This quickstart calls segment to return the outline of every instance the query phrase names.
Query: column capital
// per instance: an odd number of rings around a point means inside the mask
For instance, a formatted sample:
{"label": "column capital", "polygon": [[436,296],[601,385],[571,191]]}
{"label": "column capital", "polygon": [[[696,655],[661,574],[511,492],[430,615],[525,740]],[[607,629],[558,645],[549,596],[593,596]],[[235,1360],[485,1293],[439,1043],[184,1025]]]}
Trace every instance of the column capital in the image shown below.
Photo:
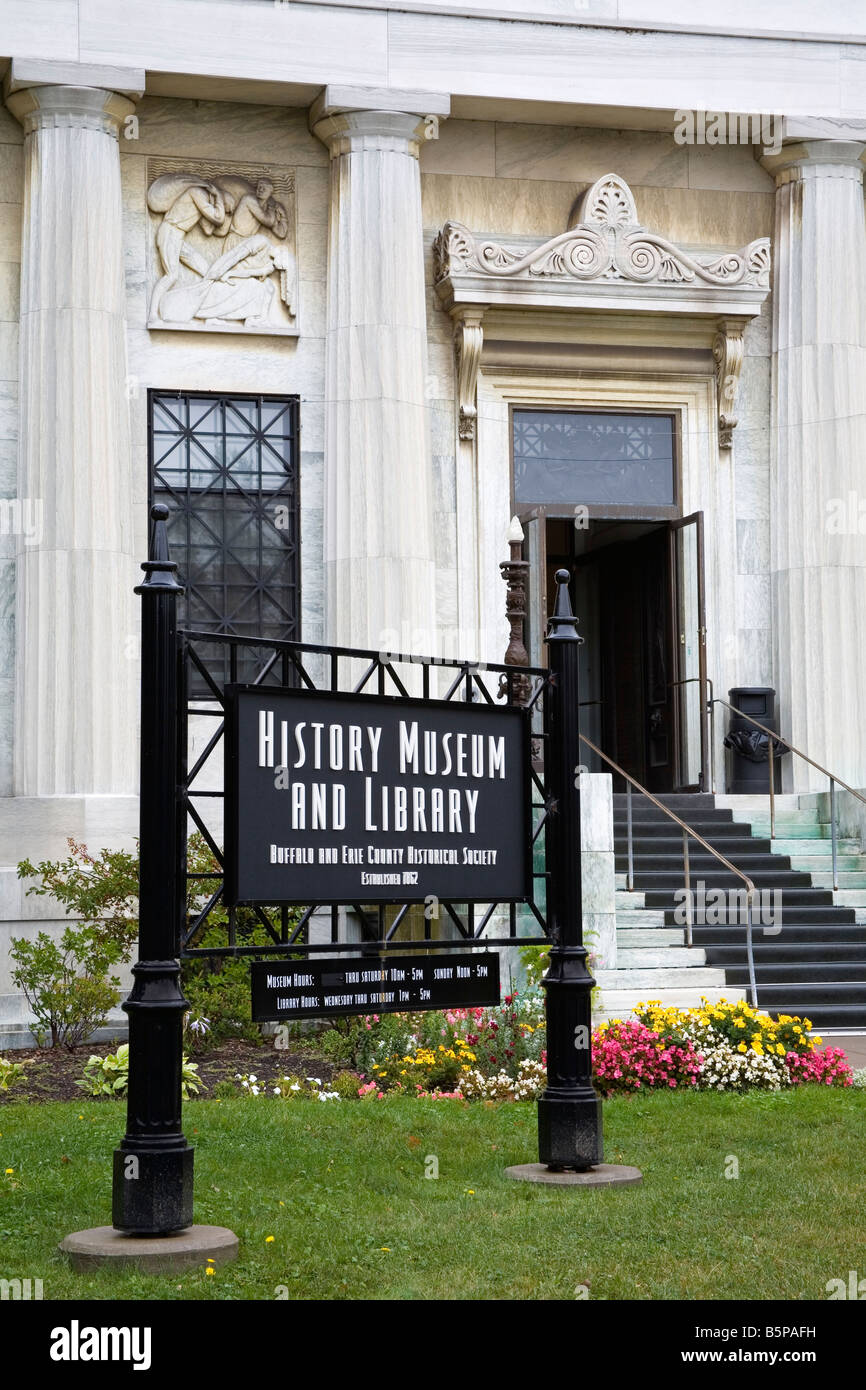
{"label": "column capital", "polygon": [[331,157],[365,148],[383,148],[382,141],[393,142],[391,148],[417,157],[420,139],[437,139],[439,121],[450,114],[450,96],[440,93],[349,87],[330,85],[322,90],[310,108],[309,121],[311,131],[328,146]]}
{"label": "column capital", "polygon": [[121,93],[100,88],[65,85],[38,85],[7,92],[6,104],[11,113],[22,125],[26,134],[39,130],[61,127],[76,127],[95,130],[117,137],[120,125],[135,109],[135,102]]}
{"label": "column capital", "polygon": [[845,177],[858,181],[863,179],[863,157],[866,152],[866,127],[862,137],[855,139],[823,137],[785,139],[780,150],[762,156],[759,163],[775,177],[778,185],[790,182],[819,177]]}

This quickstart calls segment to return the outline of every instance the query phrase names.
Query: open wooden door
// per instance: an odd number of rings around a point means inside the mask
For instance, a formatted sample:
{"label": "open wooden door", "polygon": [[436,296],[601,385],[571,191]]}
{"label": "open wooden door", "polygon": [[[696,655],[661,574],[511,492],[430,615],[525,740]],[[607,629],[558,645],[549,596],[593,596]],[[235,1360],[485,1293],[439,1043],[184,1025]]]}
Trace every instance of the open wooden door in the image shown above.
{"label": "open wooden door", "polygon": [[706,632],[704,576],[703,512],[696,512],[687,517],[671,522],[669,531],[672,620],[675,653],[673,689],[674,729],[674,786],[677,791],[708,790],[710,786],[706,701]]}

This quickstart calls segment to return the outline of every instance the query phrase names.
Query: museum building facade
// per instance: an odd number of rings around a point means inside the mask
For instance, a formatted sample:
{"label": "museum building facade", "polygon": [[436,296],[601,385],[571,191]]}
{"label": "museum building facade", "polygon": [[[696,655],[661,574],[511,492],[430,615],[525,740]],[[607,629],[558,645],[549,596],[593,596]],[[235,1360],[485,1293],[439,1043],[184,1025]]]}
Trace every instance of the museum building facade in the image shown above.
{"label": "museum building facade", "polygon": [[[761,34],[748,34],[751,17],[697,6],[684,24],[674,0],[641,5],[363,0],[295,5],[190,0],[126,9],[59,0],[51,14],[9,3],[0,25],[6,67],[0,136],[0,939],[44,925],[15,875],[18,860],[61,857],[69,836],[88,845],[130,845],[137,833],[138,582],[152,501],[168,503],[171,550],[186,587],[181,620],[201,630],[501,662],[509,639],[502,574],[512,516],[519,518],[528,567],[527,649],[540,665],[553,571],[567,566],[581,629],[586,733],[654,793],[726,790],[723,711],[712,730],[701,712],[707,689],[773,688],[781,729],[817,762],[857,788],[866,785],[866,724],[857,716],[866,682],[866,240],[863,175],[866,146],[866,25],[844,34],[806,5],[770,6]],[[799,758],[784,765],[787,792],[824,792],[827,779]],[[0,1027],[18,1010],[5,963],[0,968]]]}

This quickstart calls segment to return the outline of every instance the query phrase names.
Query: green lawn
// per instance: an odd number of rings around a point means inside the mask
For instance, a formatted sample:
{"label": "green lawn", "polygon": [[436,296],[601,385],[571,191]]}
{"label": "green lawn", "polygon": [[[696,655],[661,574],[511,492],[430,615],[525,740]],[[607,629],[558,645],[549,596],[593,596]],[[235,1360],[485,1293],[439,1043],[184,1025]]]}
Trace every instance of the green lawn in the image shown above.
{"label": "green lawn", "polygon": [[[393,1099],[372,1103],[257,1100],[198,1101],[185,1105],[185,1131],[196,1147],[196,1221],[231,1226],[241,1238],[241,1258],[208,1278],[203,1269],[172,1277],[71,1273],[55,1245],[67,1231],[110,1222],[110,1154],[124,1128],[123,1105],[95,1102],[0,1105],[0,1277],[42,1277],[45,1299],[91,1298],[272,1299],[279,1284],[294,1298],[393,1299],[574,1299],[576,1285],[589,1285],[591,1299],[826,1299],[826,1281],[865,1267],[862,1211],[866,1194],[866,1092],[805,1088],[781,1094],[722,1095],[673,1093],[608,1101],[604,1106],[606,1161],[637,1164],[645,1175],[641,1187],[592,1190],[542,1188],[505,1179],[505,1165],[537,1159],[534,1104],[477,1105]],[[427,1155],[438,1158],[439,1179],[424,1178]],[[739,1160],[739,1179],[725,1179],[729,1154]]]}

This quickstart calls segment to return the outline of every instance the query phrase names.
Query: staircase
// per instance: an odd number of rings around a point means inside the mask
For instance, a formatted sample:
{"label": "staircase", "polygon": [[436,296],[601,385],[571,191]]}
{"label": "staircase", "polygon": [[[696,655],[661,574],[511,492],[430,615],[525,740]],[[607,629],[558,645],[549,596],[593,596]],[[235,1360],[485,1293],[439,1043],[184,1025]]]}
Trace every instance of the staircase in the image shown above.
{"label": "staircase", "polygon": [[[770,890],[766,906],[773,908],[772,890],[780,890],[780,915],[762,926],[759,911],[754,914],[753,943],[759,1007],[770,1012],[808,1016],[818,1030],[866,1028],[866,857],[855,840],[837,841],[839,890],[833,893],[830,826],[818,822],[817,811],[800,809],[796,796],[777,797],[776,839],[770,842],[767,798],[686,794],[658,798],[750,878],[758,890]],[[617,970],[596,972],[601,991],[601,1017],[626,1017],[640,1000],[659,998],[666,1004],[694,1008],[704,995],[711,1000],[749,998],[745,926],[734,905],[711,909],[721,920],[693,926],[693,948],[685,946],[685,928],[675,920],[675,890],[684,887],[682,836],[676,824],[639,793],[633,796],[634,891],[625,891],[627,862],[626,795],[614,795],[614,828],[616,859]],[[689,850],[692,889],[742,889],[741,881],[692,839]]]}

